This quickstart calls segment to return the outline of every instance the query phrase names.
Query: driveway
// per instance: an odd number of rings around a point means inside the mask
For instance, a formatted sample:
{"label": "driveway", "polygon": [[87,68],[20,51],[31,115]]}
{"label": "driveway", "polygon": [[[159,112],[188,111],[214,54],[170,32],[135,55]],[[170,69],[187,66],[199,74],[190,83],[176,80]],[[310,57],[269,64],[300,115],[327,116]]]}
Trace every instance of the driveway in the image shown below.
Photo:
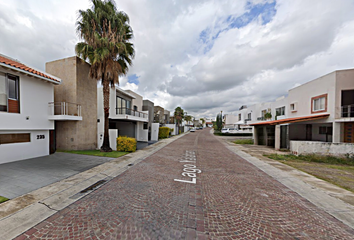
{"label": "driveway", "polygon": [[100,157],[58,152],[52,155],[19,161],[4,164],[0,164],[0,196],[6,197],[12,199],[40,188],[87,170],[111,160],[115,158]]}

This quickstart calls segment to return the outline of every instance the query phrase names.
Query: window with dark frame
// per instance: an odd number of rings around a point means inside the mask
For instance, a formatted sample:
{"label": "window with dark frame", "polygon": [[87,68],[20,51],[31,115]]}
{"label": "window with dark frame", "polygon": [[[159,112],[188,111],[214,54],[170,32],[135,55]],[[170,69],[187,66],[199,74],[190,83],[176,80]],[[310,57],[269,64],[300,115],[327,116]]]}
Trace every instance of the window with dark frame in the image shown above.
{"label": "window with dark frame", "polygon": [[30,133],[21,133],[19,134],[0,134],[0,145],[3,144],[21,143],[30,142]]}
{"label": "window with dark frame", "polygon": [[143,127],[144,130],[147,130],[148,128],[148,123],[146,122],[144,122]]}
{"label": "window with dark frame", "polygon": [[276,114],[277,116],[281,116],[285,115],[285,106],[278,108],[276,108]]}

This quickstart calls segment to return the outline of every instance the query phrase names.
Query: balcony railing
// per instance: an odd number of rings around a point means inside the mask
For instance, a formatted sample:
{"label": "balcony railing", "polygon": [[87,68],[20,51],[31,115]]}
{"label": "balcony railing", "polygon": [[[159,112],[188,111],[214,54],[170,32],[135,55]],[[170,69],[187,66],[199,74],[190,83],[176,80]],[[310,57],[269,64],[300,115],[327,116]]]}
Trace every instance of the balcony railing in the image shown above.
{"label": "balcony railing", "polygon": [[257,121],[264,121],[267,120],[263,117],[259,117],[258,116]]}
{"label": "balcony railing", "polygon": [[350,105],[342,106],[341,109],[341,117],[343,118],[350,117],[354,117],[354,104]]}
{"label": "balcony railing", "polygon": [[125,108],[116,108],[116,112],[117,116],[118,114],[120,115],[122,114],[129,115],[142,118],[148,118],[148,114],[141,112],[140,112],[136,110]]}
{"label": "balcony railing", "polygon": [[51,113],[51,115],[57,115],[76,116],[81,117],[81,105],[75,103],[61,102],[51,102],[50,101],[49,106]]}

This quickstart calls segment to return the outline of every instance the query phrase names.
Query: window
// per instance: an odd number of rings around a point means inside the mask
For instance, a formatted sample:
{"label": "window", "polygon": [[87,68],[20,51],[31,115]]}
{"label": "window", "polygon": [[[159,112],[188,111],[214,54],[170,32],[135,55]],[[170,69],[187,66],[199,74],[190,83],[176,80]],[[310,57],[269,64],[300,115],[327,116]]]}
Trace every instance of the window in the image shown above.
{"label": "window", "polygon": [[18,100],[18,78],[14,76],[8,75],[8,82],[9,94],[9,98],[14,100]]}
{"label": "window", "polygon": [[322,95],[315,97],[312,98],[311,105],[312,106],[311,113],[324,112],[328,111],[327,110],[327,94],[323,94],[325,95]]}
{"label": "window", "polygon": [[146,129],[144,130],[148,129],[148,123],[146,122],[144,122],[143,127],[143,129]]}
{"label": "window", "polygon": [[3,144],[20,143],[26,142],[30,142],[30,133],[23,133],[19,134],[0,134],[0,145]]}
{"label": "window", "polygon": [[277,116],[281,116],[285,115],[285,106],[278,108],[276,108],[276,114]]}
{"label": "window", "polygon": [[241,121],[241,114],[239,114],[238,117],[239,121]]}
{"label": "window", "polygon": [[130,116],[131,112],[131,101],[129,100],[127,100],[118,96],[117,95],[116,100],[117,112],[115,113],[120,114],[129,114]]}
{"label": "window", "polygon": [[315,111],[324,110],[325,108],[325,99],[323,96],[322,98],[314,99],[313,102],[313,111]]}
{"label": "window", "polygon": [[332,135],[333,129],[333,127],[320,126],[319,129],[319,134],[325,134]]}
{"label": "window", "polygon": [[267,112],[267,110],[262,110],[261,114],[263,118],[264,118],[264,117]]}
{"label": "window", "polygon": [[6,78],[5,74],[0,72],[0,111],[4,111],[7,112],[7,97],[8,95],[6,89]]}
{"label": "window", "polygon": [[297,110],[297,103],[291,103],[290,106],[290,111],[292,112],[296,112]]}
{"label": "window", "polygon": [[251,113],[248,113],[248,120],[251,120]]}

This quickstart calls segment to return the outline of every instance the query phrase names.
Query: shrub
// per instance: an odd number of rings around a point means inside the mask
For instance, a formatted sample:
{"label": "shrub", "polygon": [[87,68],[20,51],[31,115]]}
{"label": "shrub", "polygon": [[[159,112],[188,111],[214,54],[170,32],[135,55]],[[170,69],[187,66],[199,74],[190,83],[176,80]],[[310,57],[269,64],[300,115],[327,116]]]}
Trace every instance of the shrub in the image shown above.
{"label": "shrub", "polygon": [[119,136],[117,139],[117,151],[124,152],[134,152],[136,151],[137,143],[136,139],[124,136]]}
{"label": "shrub", "polygon": [[170,128],[166,127],[160,127],[159,130],[159,139],[161,139],[168,138],[170,130]]}

